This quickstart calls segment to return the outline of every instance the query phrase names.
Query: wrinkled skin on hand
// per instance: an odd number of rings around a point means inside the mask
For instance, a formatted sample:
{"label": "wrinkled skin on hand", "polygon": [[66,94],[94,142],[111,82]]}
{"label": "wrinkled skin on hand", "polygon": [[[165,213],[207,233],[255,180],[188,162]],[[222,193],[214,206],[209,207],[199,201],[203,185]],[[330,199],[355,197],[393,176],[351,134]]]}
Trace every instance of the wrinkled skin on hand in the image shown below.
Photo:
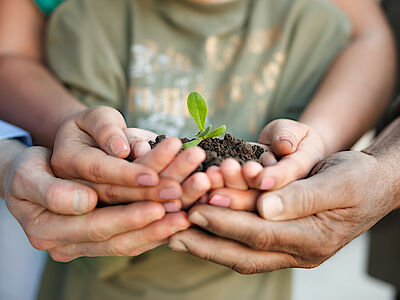
{"label": "wrinkled skin on hand", "polygon": [[[173,234],[190,226],[185,213],[181,212],[166,214],[162,203],[147,201],[136,202],[126,205],[118,205],[96,209],[97,195],[93,189],[78,182],[56,178],[50,167],[50,150],[42,147],[31,147],[21,152],[5,175],[4,186],[5,200],[8,208],[11,213],[21,225],[32,245],[38,250],[48,250],[52,258],[57,261],[66,262],[82,256],[135,256],[163,244]],[[77,214],[75,205],[83,199],[88,204],[81,210],[81,214]]]}
{"label": "wrinkled skin on hand", "polygon": [[[189,221],[199,226],[202,230],[191,228],[176,234],[170,240],[170,247],[177,251],[184,251],[196,256],[231,268],[243,274],[250,274],[273,271],[285,268],[312,268],[318,266],[355,238],[367,230],[388,213],[396,207],[393,193],[395,182],[387,164],[365,153],[349,151],[331,155],[318,165],[310,178],[294,182],[280,190],[262,194],[257,200],[255,194],[237,194],[234,190],[230,195],[233,203],[256,201],[261,216],[253,212],[239,211],[206,205],[196,206],[189,213]],[[269,208],[274,208],[274,214],[269,213]]]}

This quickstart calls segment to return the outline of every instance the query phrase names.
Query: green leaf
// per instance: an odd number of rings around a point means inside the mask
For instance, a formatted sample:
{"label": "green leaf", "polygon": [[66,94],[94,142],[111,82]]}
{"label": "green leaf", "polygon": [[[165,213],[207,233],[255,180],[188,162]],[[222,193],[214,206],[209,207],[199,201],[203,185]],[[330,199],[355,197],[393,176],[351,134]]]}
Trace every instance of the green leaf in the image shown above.
{"label": "green leaf", "polygon": [[208,138],[217,137],[225,133],[226,131],[226,127],[227,126],[223,125],[219,127],[204,137],[205,139]]}
{"label": "green leaf", "polygon": [[212,125],[209,125],[207,128],[202,131],[200,131],[200,132],[196,134],[196,138],[197,137],[201,138],[205,136],[211,131],[212,127]]}
{"label": "green leaf", "polygon": [[183,144],[183,148],[184,150],[191,147],[196,146],[204,139],[198,138],[200,139],[196,139],[194,140]]}
{"label": "green leaf", "polygon": [[201,131],[203,131],[205,127],[205,125],[207,114],[207,106],[205,101],[201,94],[197,92],[193,92],[188,96],[187,103],[187,104],[189,112]]}

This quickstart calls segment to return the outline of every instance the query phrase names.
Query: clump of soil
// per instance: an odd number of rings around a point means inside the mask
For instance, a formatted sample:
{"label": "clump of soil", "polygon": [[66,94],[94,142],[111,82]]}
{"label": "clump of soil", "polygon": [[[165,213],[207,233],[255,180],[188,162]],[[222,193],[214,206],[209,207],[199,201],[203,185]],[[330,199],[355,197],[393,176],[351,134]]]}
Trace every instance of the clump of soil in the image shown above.
{"label": "clump of soil", "polygon": [[[205,150],[206,154],[206,159],[195,171],[205,171],[208,167],[215,165],[219,166],[222,161],[228,158],[233,158],[237,160],[241,165],[250,160],[252,160],[261,163],[260,156],[264,153],[264,149],[257,145],[251,145],[242,140],[236,138],[229,134],[225,134],[224,139],[216,138],[209,138],[201,142],[198,146]],[[157,137],[155,142],[149,142],[152,148],[161,141],[167,137],[165,135],[161,135]],[[184,143],[192,141],[186,138],[181,138],[182,142]]]}

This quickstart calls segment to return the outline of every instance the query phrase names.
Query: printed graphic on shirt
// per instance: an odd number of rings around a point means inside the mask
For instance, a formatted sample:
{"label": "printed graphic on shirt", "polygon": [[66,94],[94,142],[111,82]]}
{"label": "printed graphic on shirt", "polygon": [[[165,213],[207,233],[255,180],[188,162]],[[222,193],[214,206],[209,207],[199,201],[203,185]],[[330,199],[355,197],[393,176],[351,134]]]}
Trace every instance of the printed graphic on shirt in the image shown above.
{"label": "printed graphic on shirt", "polygon": [[[132,63],[129,74],[131,82],[129,93],[128,108],[130,115],[135,114],[135,123],[139,128],[143,128],[173,136],[181,134],[187,126],[186,122],[190,120],[186,105],[187,95],[192,91],[197,91],[203,94],[208,104],[210,117],[223,112],[233,105],[242,107],[247,98],[258,100],[251,105],[246,105],[246,115],[242,116],[247,121],[246,128],[248,134],[256,135],[258,129],[256,120],[264,115],[268,102],[268,94],[275,89],[285,62],[285,55],[282,51],[278,50],[270,54],[270,50],[279,40],[281,33],[277,26],[270,29],[262,29],[252,32],[246,39],[234,34],[222,42],[217,36],[210,36],[205,40],[203,49],[206,59],[206,69],[197,70],[193,61],[193,54],[188,55],[171,46],[163,49],[156,41],[147,39],[140,43],[136,43],[131,47]],[[234,60],[239,56],[252,57],[259,63],[256,69],[247,70]],[[218,85],[208,82],[208,77],[225,78]],[[240,66],[240,72],[235,71]]]}

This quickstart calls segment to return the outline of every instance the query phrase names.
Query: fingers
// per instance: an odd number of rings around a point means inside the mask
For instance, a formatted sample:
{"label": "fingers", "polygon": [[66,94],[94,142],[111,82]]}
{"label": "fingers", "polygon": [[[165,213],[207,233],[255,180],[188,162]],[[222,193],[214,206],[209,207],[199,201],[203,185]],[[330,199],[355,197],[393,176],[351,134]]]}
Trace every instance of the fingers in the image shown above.
{"label": "fingers", "polygon": [[215,165],[211,166],[206,170],[206,173],[210,181],[211,185],[210,190],[216,189],[224,187],[224,179],[219,167],[220,166],[213,166]]}
{"label": "fingers", "polygon": [[263,166],[260,164],[254,161],[249,161],[244,164],[242,168],[242,172],[243,176],[249,187],[254,188],[258,188],[259,184],[258,179],[259,173],[260,175],[263,170]]}
{"label": "fingers", "polygon": [[56,144],[54,150],[51,160],[51,165],[54,172],[58,177],[69,179],[80,179],[96,183],[112,184],[132,187],[145,186],[154,186],[158,184],[159,178],[156,172],[150,168],[144,165],[129,162],[125,160],[111,156],[96,148],[83,145],[78,141],[76,142],[64,143]]}
{"label": "fingers", "polygon": [[197,172],[191,176],[182,184],[183,192],[181,199],[182,201],[183,208],[187,208],[208,192],[210,190],[211,184],[207,175],[201,172]]}
{"label": "fingers", "polygon": [[314,166],[324,158],[324,148],[322,140],[314,131],[310,130],[307,135],[298,146],[296,152],[283,157],[276,163],[270,166],[268,166],[261,172],[256,181],[257,181],[261,190],[279,189],[293,181],[306,177],[310,172]]}
{"label": "fingers", "polygon": [[238,161],[232,158],[229,158],[225,160],[220,164],[220,170],[223,176],[224,182],[226,187],[235,188],[235,189],[244,190],[248,189],[248,185],[244,178],[242,174],[242,168]]}
{"label": "fingers", "polygon": [[150,145],[148,142],[155,139],[158,135],[154,133],[153,132],[137,128],[128,128],[124,131],[128,140],[131,150],[132,157],[135,159],[144,155],[150,151],[151,149]]}
{"label": "fingers", "polygon": [[351,207],[354,203],[352,197],[347,196],[351,189],[344,187],[349,186],[349,181],[342,177],[343,174],[331,172],[328,170],[323,173],[315,175],[307,179],[296,181],[281,189],[276,191],[262,194],[259,198],[257,202],[258,211],[263,218],[274,221],[290,220],[312,215],[319,212],[334,209]]}
{"label": "fingers", "polygon": [[83,256],[136,256],[142,253],[160,245],[166,241],[169,237],[177,232],[187,229],[190,225],[184,212],[178,212],[180,213],[167,214],[164,218],[149,225],[139,230],[136,230],[115,236],[106,241],[100,242],[92,242],[67,245],[50,250],[50,253],[55,260],[60,261],[69,261],[75,258]]}
{"label": "fingers", "polygon": [[160,174],[160,178],[161,177],[169,178],[181,183],[205,160],[206,156],[205,151],[199,147],[191,147],[186,150],[179,153],[177,157],[172,161],[170,165],[165,168]]}
{"label": "fingers", "polygon": [[189,221],[194,224],[220,237],[230,239],[244,244],[253,249],[263,251],[279,251],[301,256],[314,257],[318,260],[325,254],[317,253],[316,246],[324,249],[320,243],[330,244],[329,238],[333,240],[335,233],[325,228],[324,223],[312,218],[286,222],[269,222],[252,213],[204,205],[193,207],[189,213]]}
{"label": "fingers", "polygon": [[282,158],[278,163],[272,166],[264,168],[258,176],[256,181],[260,190],[275,190],[281,188],[289,183],[302,178],[306,177],[312,169],[322,158],[321,156],[315,157],[309,152],[305,152],[298,151],[298,152]]}
{"label": "fingers", "polygon": [[235,189],[225,188],[220,188],[222,189],[213,190],[209,196],[209,204],[214,206],[228,208],[235,210],[246,211],[256,211],[257,205],[257,200],[260,193],[259,191],[252,189],[246,190],[244,191]]}
{"label": "fingers", "polygon": [[8,196],[20,199],[24,199],[40,205],[56,213],[68,215],[77,215],[84,214],[94,209],[97,203],[97,194],[89,187],[79,183],[56,178],[51,172],[49,164],[50,158],[50,151],[41,147],[32,147],[23,153],[16,159],[9,184]]}
{"label": "fingers", "polygon": [[80,129],[90,135],[96,142],[99,147],[107,153],[116,157],[125,158],[129,155],[130,149],[128,141],[124,131],[126,128],[126,124],[122,115],[115,109],[108,107],[95,107],[85,111],[76,118],[76,123]]}
{"label": "fingers", "polygon": [[259,139],[259,143],[266,144],[270,144],[273,152],[278,156],[282,156],[290,154],[296,151],[297,148],[302,139],[306,137],[308,132],[308,127],[305,125],[295,121],[283,119],[279,119],[272,122],[267,125],[263,130],[260,135]]}
{"label": "fingers", "polygon": [[158,174],[163,170],[173,161],[175,157],[180,151],[182,147],[182,142],[177,138],[167,138],[158,144],[149,152],[143,156],[134,161],[136,163],[150,168]]}
{"label": "fingers", "polygon": [[273,271],[285,268],[295,267],[298,266],[297,260],[291,255],[284,253],[257,251],[231,240],[226,239],[209,235],[196,229],[191,229],[178,233],[171,238],[169,242],[169,247],[174,250],[180,252],[188,252],[193,255],[230,268],[242,274],[253,274]]}
{"label": "fingers", "polygon": [[159,184],[154,187],[139,187],[135,188],[108,184],[94,184],[87,182],[86,184],[91,187],[96,191],[101,202],[108,204],[118,204],[129,203],[135,201],[141,201],[145,200],[161,202],[165,201],[174,200],[180,198],[182,194],[182,186],[177,182],[167,178],[161,178]]}
{"label": "fingers", "polygon": [[[80,242],[97,242],[107,240],[113,236],[126,232],[140,229],[157,220],[161,219],[165,214],[162,204],[154,202],[138,202],[133,204],[98,208],[88,214],[81,216],[66,216],[54,214],[49,211],[44,211],[35,217],[31,216],[25,219],[23,226],[33,245],[40,250],[46,250],[63,245]],[[25,205],[21,203],[18,205]]]}

